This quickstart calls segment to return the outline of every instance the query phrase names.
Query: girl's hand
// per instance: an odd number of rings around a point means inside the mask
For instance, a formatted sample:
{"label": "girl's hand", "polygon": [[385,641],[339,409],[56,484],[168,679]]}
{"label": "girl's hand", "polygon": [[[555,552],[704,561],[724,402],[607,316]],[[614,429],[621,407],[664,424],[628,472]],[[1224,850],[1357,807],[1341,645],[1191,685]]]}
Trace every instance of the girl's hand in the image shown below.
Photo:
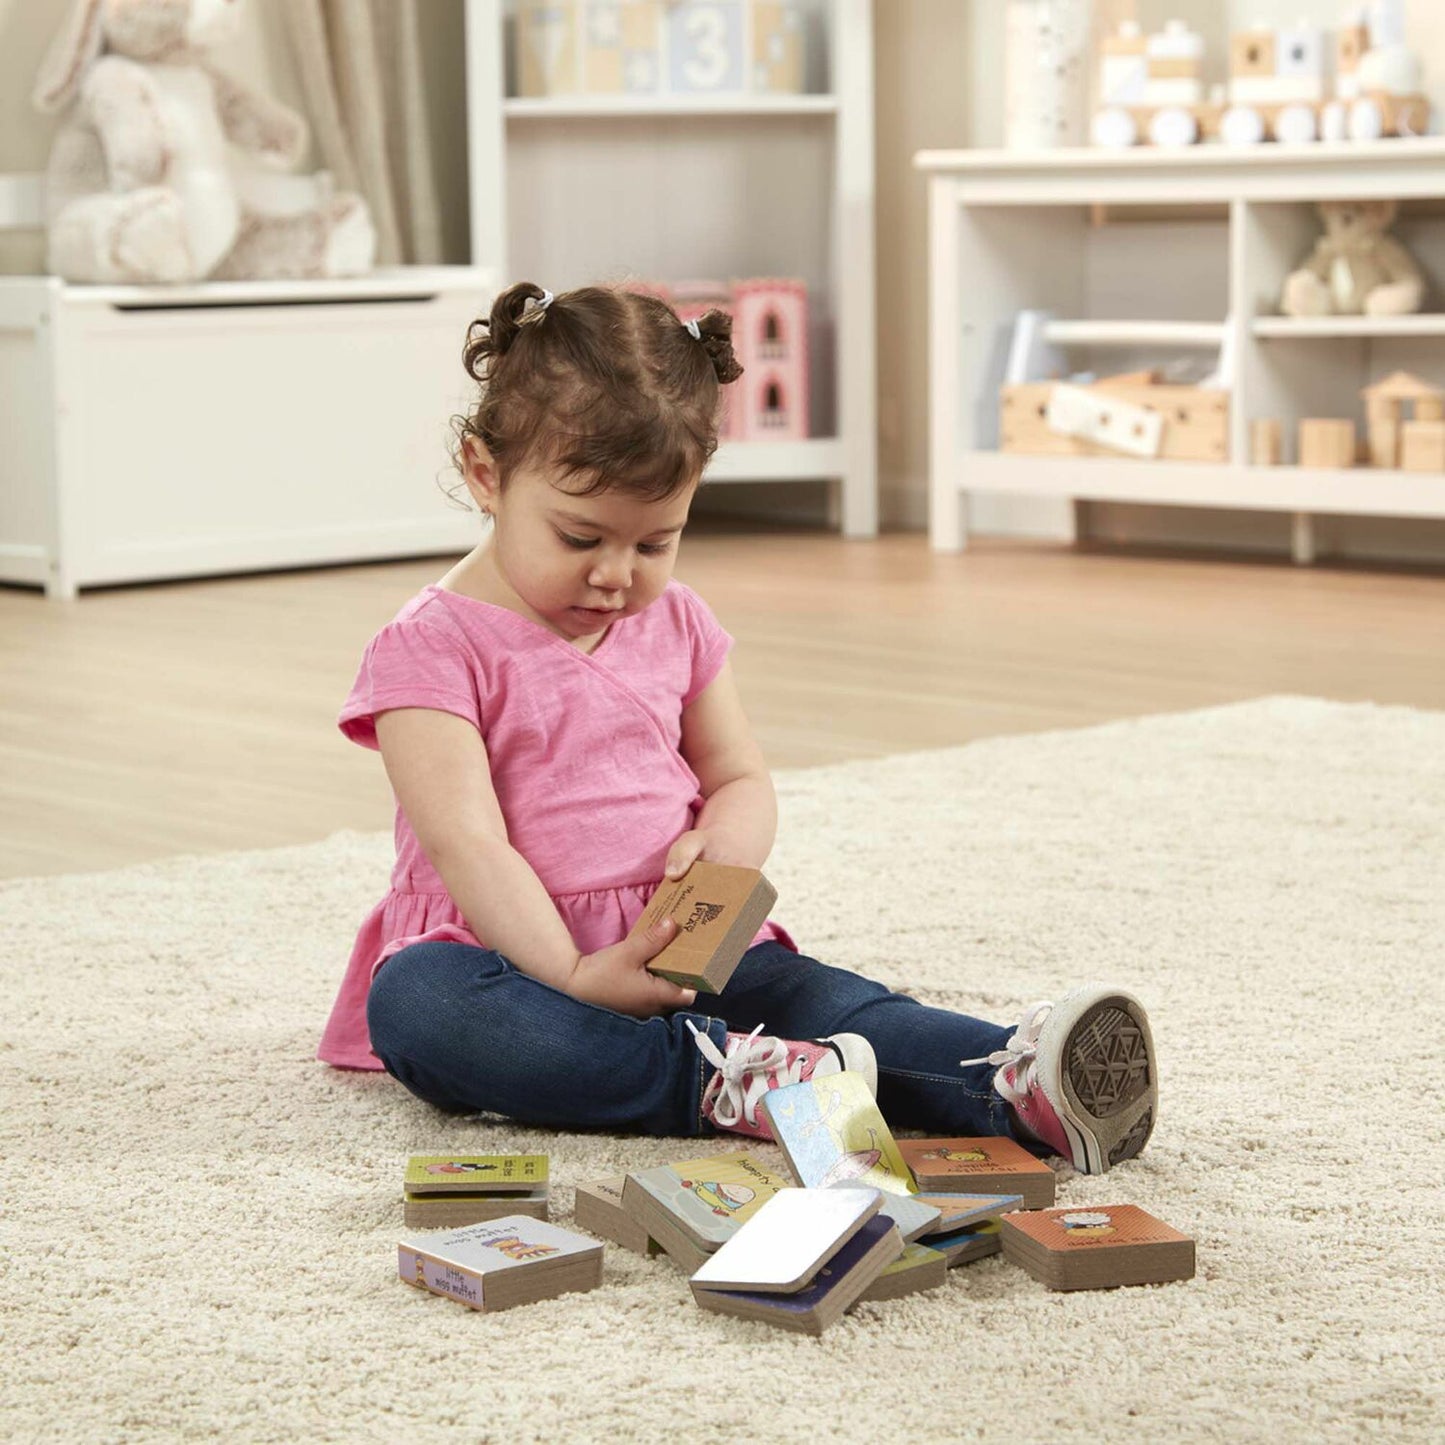
{"label": "girl's hand", "polygon": [[575,998],[639,1018],[648,1018],[693,1004],[697,993],[648,972],[645,965],[673,939],[677,927],[671,918],[664,918],[654,927],[607,948],[579,957],[565,990]]}
{"label": "girl's hand", "polygon": [[741,867],[756,866],[744,854],[742,849],[733,847],[715,830],[694,829],[679,835],[669,850],[665,865],[665,877],[669,879],[679,878],[700,858],[716,863]]}

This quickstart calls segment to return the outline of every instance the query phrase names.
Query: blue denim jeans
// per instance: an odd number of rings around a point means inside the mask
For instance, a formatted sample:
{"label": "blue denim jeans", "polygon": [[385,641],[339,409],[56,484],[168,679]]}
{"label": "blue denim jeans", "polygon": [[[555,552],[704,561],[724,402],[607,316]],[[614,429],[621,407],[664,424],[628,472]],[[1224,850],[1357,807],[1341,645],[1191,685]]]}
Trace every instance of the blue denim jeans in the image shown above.
{"label": "blue denim jeans", "polygon": [[643,1021],[580,1001],[519,971],[497,952],[458,943],[433,941],[401,950],[381,968],[369,991],[368,1022],[373,1049],[391,1074],[421,1099],[451,1113],[491,1112],[541,1126],[694,1136],[711,1130],[699,1107],[713,1068],[703,1058],[683,1020],[690,1019],[724,1051],[727,1032],[748,1032],[761,1023],[766,1034],[804,1040],[847,1031],[867,1037],[877,1055],[879,1107],[892,1127],[950,1136],[1015,1135],[1011,1111],[993,1089],[991,1066],[959,1067],[963,1058],[980,1058],[1001,1047],[1012,1029],[921,1004],[877,983],[768,942],[750,948],[720,995],[698,995],[712,1013],[684,1010]]}

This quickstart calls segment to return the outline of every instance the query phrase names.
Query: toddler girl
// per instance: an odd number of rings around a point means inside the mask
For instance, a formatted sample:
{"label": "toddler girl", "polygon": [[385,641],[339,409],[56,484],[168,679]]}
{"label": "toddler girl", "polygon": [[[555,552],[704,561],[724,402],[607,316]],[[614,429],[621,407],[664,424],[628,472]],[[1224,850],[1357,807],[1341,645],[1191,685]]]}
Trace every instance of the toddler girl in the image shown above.
{"label": "toddler girl", "polygon": [[627,934],[661,880],[682,875],[696,858],[760,868],[774,841],[776,806],[770,776],[745,718],[728,659],[731,640],[699,597],[671,577],[691,502],[715,445],[719,387],[740,375],[723,311],[684,325],[662,300],[618,289],[584,288],[557,296],[526,282],[508,289],[469,333],[464,364],[481,386],[480,404],[461,425],[460,467],[468,492],[491,521],[491,537],[408,603],[371,641],[339,722],[349,739],[380,750],[398,802],[392,889],[364,922],[318,1054],[333,1065],[385,1069],[419,1097],[449,1112],[494,1112],[536,1125],[687,1135],[713,1128],[769,1138],[757,1101],[769,1088],[850,1068],[866,1077],[891,1125],[947,1135],[1007,1134],[1095,1173],[1141,1150],[1153,1124],[1157,1077],[1146,1015],[1130,994],[1097,986],[1031,1009],[1016,1030],[935,1008],[802,954],[778,923],[764,925],[722,993],[705,1001],[644,967],[669,942],[670,922],[635,940]]}

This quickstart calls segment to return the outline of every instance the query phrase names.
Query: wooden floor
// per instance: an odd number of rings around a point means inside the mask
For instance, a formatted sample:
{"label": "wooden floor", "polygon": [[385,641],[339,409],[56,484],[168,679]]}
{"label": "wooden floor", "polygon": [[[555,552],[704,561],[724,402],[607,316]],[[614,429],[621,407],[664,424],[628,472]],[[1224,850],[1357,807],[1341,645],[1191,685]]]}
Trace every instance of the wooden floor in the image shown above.
{"label": "wooden floor", "polygon": [[[1445,577],[1206,560],[1089,554],[1064,548],[982,542],[964,556],[933,555],[917,534],[849,544],[829,535],[701,531],[685,542],[678,575],[701,591],[739,641],[734,662],[754,724],[775,767],[805,766],[1284,692],[1445,709]],[[101,591],[63,605],[22,590],[0,590],[0,877],[102,869],[177,853],[261,847],[320,839],[338,828],[387,829],[391,803],[378,757],[343,741],[333,724],[365,641],[417,588],[441,575],[446,560],[431,560]]]}

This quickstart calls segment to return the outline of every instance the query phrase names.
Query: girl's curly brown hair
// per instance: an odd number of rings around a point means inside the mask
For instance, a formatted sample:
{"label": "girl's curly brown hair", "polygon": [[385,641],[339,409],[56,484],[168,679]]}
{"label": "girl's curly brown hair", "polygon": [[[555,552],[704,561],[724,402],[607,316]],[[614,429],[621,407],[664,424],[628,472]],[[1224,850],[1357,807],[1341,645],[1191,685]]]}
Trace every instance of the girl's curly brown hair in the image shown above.
{"label": "girl's curly brown hair", "polygon": [[520,464],[539,461],[558,467],[579,496],[618,488],[652,501],[668,497],[698,479],[717,446],[718,387],[743,374],[731,346],[731,316],[717,309],[699,319],[696,338],[665,302],[653,296],[610,287],[585,287],[557,295],[545,308],[533,304],[547,294],[536,284],[522,281],[499,294],[488,317],[472,322],[464,351],[465,369],[481,386],[481,399],[471,415],[457,420],[460,442],[475,436],[489,449],[503,484]]}

